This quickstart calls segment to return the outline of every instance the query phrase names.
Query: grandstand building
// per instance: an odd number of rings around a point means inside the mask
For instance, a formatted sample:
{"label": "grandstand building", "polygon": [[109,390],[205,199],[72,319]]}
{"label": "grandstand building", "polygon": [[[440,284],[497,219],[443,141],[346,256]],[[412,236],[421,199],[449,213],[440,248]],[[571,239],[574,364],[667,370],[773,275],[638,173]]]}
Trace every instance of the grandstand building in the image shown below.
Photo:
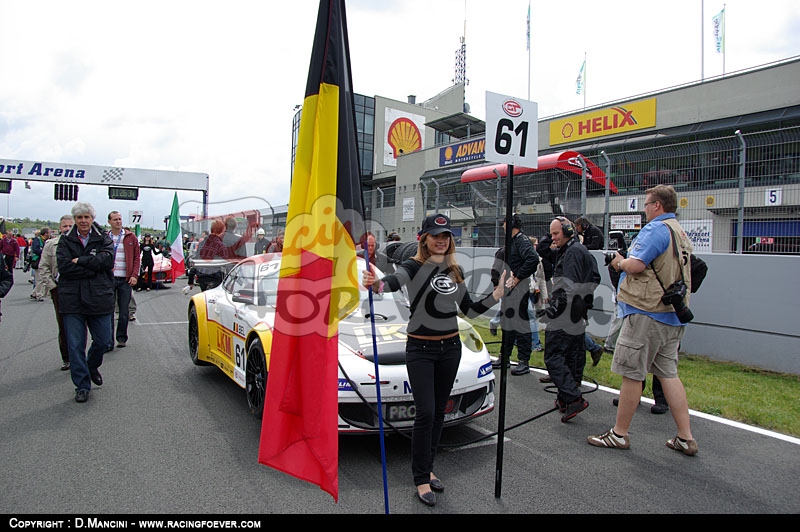
{"label": "grandstand building", "polygon": [[[679,191],[679,219],[694,241],[697,251],[736,252],[800,253],[800,57],[541,119],[538,133],[540,161],[538,172],[515,167],[514,208],[523,218],[526,234],[543,235],[553,215],[577,216],[583,214],[605,231],[618,228],[633,236],[644,222],[644,190],[657,183],[669,183]],[[505,213],[505,177],[486,180],[497,169],[484,159],[485,122],[470,115],[462,82],[419,104],[413,95],[404,102],[376,96],[355,95],[365,208],[378,233],[397,231],[405,241],[414,238],[425,215],[437,210],[450,214],[460,246],[499,246],[497,218]],[[295,143],[301,110],[295,117],[293,136]]]}

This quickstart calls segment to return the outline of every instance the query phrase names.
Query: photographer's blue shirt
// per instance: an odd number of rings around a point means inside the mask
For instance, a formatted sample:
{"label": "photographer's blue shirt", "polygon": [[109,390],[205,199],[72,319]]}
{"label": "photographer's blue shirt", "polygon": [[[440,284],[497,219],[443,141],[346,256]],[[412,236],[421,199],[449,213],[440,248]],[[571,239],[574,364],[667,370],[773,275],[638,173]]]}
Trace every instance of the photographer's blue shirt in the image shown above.
{"label": "photographer's blue shirt", "polygon": [[[640,260],[647,266],[671,246],[670,232],[666,224],[657,222],[675,217],[674,213],[666,213],[657,217],[646,224],[632,242],[628,250],[628,257]],[[685,326],[686,324],[680,322],[675,312],[649,312],[642,310],[618,300],[618,317],[622,318],[631,314],[644,314],[659,322],[672,326]],[[622,272],[618,283],[619,287],[627,275],[626,271]]]}

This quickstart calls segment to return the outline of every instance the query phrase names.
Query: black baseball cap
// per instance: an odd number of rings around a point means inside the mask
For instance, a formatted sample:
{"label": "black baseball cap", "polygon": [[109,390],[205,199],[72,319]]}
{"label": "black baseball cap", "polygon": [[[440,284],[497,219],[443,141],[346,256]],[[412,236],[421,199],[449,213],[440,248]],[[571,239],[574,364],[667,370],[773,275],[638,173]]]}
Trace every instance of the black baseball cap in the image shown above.
{"label": "black baseball cap", "polygon": [[419,234],[429,233],[431,236],[435,236],[443,232],[448,232],[452,234],[452,231],[449,218],[443,214],[437,213],[427,217],[423,223]]}
{"label": "black baseball cap", "polygon": [[[512,228],[515,227],[521,229],[522,227],[522,220],[519,214],[514,213],[511,218],[511,222]],[[504,217],[500,219],[502,223],[506,223],[508,218]]]}

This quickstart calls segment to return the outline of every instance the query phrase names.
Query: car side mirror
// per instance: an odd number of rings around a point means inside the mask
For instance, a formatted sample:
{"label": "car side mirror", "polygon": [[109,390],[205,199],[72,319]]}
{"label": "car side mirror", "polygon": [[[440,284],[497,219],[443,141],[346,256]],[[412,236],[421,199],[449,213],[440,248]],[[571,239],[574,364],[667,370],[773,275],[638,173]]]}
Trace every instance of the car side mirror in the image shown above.
{"label": "car side mirror", "polygon": [[232,296],[232,301],[236,303],[243,303],[249,305],[254,305],[254,295],[252,290],[242,290],[238,292],[235,292]]}

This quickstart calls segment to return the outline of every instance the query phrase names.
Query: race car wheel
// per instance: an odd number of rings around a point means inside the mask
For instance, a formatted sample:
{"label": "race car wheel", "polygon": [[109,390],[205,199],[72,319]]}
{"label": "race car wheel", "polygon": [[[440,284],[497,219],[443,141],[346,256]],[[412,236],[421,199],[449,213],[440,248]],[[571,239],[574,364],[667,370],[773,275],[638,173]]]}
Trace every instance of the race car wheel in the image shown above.
{"label": "race car wheel", "polygon": [[208,364],[210,363],[200,360],[198,355],[199,351],[199,327],[196,309],[193,305],[189,311],[188,340],[190,355],[192,361],[195,365],[202,366],[210,365]]}
{"label": "race car wheel", "polygon": [[248,404],[251,412],[258,420],[262,418],[265,399],[267,379],[267,373],[265,356],[262,344],[260,338],[255,338],[249,345],[247,352],[245,379],[246,383],[245,387]]}

